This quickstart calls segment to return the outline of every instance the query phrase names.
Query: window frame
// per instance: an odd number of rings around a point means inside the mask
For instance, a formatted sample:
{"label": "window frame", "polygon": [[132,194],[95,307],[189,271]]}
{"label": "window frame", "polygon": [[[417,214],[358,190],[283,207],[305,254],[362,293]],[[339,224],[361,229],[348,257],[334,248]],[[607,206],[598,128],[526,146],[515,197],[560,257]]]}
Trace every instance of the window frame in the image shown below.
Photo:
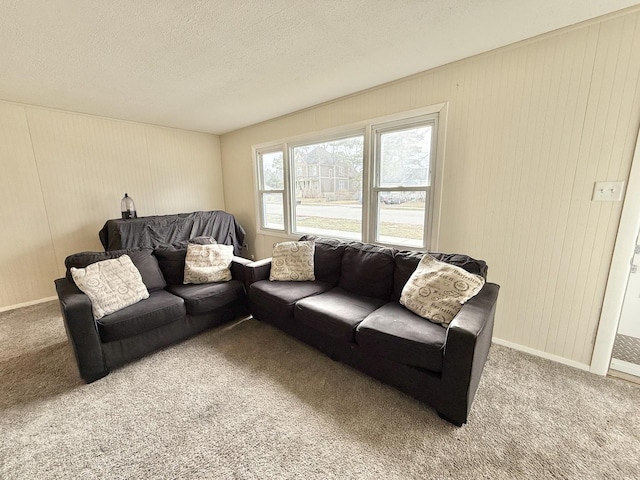
{"label": "window frame", "polygon": [[[371,126],[371,144],[373,148],[371,159],[373,170],[372,180],[369,185],[370,193],[370,223],[368,237],[372,243],[387,246],[427,250],[431,247],[431,233],[432,227],[431,223],[434,198],[434,188],[437,158],[436,146],[438,137],[438,114],[426,114],[409,118],[375,124]],[[426,186],[397,186],[381,187],[382,164],[381,153],[381,138],[386,133],[395,132],[412,129],[421,126],[431,126],[432,130],[431,137],[428,178]],[[421,246],[409,245],[383,241],[378,238],[381,208],[378,200],[380,192],[425,192],[425,204],[423,222],[423,234]]]}
{"label": "window frame", "polygon": [[[439,239],[445,153],[446,128],[448,109],[448,103],[444,102],[430,106],[361,121],[328,129],[285,138],[252,146],[255,192],[254,200],[256,224],[256,234],[274,238],[295,240],[305,233],[295,232],[294,223],[295,182],[290,182],[293,165],[291,148],[345,138],[360,134],[364,134],[362,185],[362,242],[389,246],[406,250],[422,250],[437,251]],[[432,136],[430,164],[430,181],[425,212],[423,242],[421,247],[382,242],[376,240],[377,230],[377,192],[381,190],[375,177],[379,168],[374,158],[376,148],[374,144],[376,129],[388,126],[390,130],[396,130],[398,126],[409,127],[415,124],[424,123],[425,119],[435,121],[435,130]],[[264,227],[261,200],[264,193],[259,175],[263,174],[258,156],[275,151],[282,151],[285,192],[283,197],[284,229],[275,229]],[[415,191],[417,187],[393,187],[392,191],[404,190]],[[353,239],[331,235],[348,241]]]}
{"label": "window frame", "polygon": [[[306,136],[298,141],[286,142],[288,155],[289,168],[292,168],[295,160],[293,152],[295,148],[324,143],[332,141],[337,141],[358,136],[363,136],[363,188],[364,186],[364,175],[365,161],[366,157],[364,151],[367,142],[366,129],[361,127],[354,129],[350,128],[342,129],[333,133],[327,133],[314,136]],[[291,206],[289,216],[289,227],[287,231],[293,237],[298,238],[309,233],[301,232],[297,230],[294,201],[296,197],[295,187],[295,183],[290,181],[289,202]],[[364,224],[361,222],[361,242],[366,237],[364,230]],[[320,180],[320,170],[317,165],[313,165]],[[352,241],[354,240],[347,237],[335,237]],[[310,170],[307,175],[313,176]],[[364,199],[364,191],[362,195]]]}
{"label": "window frame", "polygon": [[[287,159],[285,151],[278,146],[272,146],[268,148],[263,148],[256,151],[254,157],[256,160],[255,164],[256,168],[256,186],[258,205],[258,224],[259,230],[263,230],[276,232],[285,233],[289,230],[287,223],[287,207],[288,209],[287,187],[289,174],[288,173]],[[263,160],[264,156],[269,154],[282,152],[283,160],[283,189],[269,189],[265,188]],[[279,229],[266,226],[266,216],[261,205],[264,205],[264,195],[273,193],[281,193],[283,201],[283,228]]]}

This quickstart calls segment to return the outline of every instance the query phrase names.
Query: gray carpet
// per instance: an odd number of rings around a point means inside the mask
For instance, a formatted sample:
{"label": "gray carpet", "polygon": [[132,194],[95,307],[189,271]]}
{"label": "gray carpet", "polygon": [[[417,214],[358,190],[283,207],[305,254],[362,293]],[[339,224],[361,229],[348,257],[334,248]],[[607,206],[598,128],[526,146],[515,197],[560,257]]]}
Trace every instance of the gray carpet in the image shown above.
{"label": "gray carpet", "polygon": [[623,479],[640,478],[640,386],[617,379],[606,379],[496,345],[492,347],[468,424],[459,429],[444,422],[430,408],[318,352],[266,324],[249,319],[218,328],[122,368],[89,386],[80,382],[56,302],[0,314],[0,479],[148,478],[185,478],[258,479],[262,478],[489,479],[536,478]]}

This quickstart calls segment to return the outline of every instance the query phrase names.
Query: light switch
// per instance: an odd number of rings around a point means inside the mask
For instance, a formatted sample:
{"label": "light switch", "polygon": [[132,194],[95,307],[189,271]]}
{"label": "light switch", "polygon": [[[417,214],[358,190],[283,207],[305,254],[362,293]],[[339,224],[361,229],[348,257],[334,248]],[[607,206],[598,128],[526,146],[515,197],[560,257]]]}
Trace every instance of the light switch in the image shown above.
{"label": "light switch", "polygon": [[623,193],[624,186],[624,182],[595,182],[595,185],[592,198],[593,201],[621,201]]}

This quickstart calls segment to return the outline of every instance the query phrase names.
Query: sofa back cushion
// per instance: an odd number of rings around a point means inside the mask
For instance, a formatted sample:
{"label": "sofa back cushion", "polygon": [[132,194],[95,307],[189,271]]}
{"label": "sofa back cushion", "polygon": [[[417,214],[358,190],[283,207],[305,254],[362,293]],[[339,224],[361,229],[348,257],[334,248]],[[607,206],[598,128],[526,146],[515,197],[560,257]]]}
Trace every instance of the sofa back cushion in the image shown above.
{"label": "sofa back cushion", "polygon": [[233,245],[205,244],[188,244],[187,249],[184,271],[184,284],[199,284],[230,281],[232,278],[230,267],[233,259]]}
{"label": "sofa back cushion", "polygon": [[87,295],[91,301],[93,317],[97,320],[105,316],[123,309],[149,297],[149,293],[142,279],[141,274],[128,255],[124,254],[118,258],[99,261],[91,264],[84,268],[71,267],[70,272],[74,281],[79,289]]}
{"label": "sofa back cushion", "polygon": [[202,236],[189,239],[188,241],[181,241],[175,244],[158,246],[152,251],[157,260],[161,271],[168,285],[179,285],[183,284],[184,278],[184,273],[187,248],[189,244],[203,245],[216,244],[216,239],[208,236]]}
{"label": "sofa back cushion", "polygon": [[342,258],[339,285],[344,290],[358,294],[387,300],[393,292],[394,250],[390,248],[356,242],[351,242],[346,245]]}
{"label": "sofa back cushion", "polygon": [[345,248],[345,243],[337,239],[326,237],[321,237],[313,235],[305,235],[299,240],[304,241],[312,241],[315,243],[314,262],[315,279],[337,286],[341,273],[341,264],[343,255]]}
{"label": "sofa back cushion", "polygon": [[131,260],[140,273],[144,284],[149,292],[160,290],[166,287],[165,279],[156,259],[152,254],[152,249],[143,249],[139,250],[116,250],[105,252],[83,252],[72,254],[65,259],[66,274],[68,279],[73,280],[70,271],[71,267],[78,268],[85,268],[89,265],[100,261],[118,258],[125,254],[129,256]]}
{"label": "sofa back cushion", "polygon": [[153,252],[153,254],[157,259],[160,269],[168,285],[178,285],[183,284],[184,278],[184,272],[187,249],[186,244],[183,246],[173,246],[175,245],[157,247]]}
{"label": "sofa back cushion", "polygon": [[312,241],[288,241],[276,243],[273,248],[269,281],[315,281],[314,259],[315,243]]}
{"label": "sofa back cushion", "polygon": [[[417,268],[418,264],[424,255],[424,252],[398,251],[395,255],[395,268],[393,278],[394,285],[392,299],[398,302],[403,289],[409,278]],[[470,273],[482,276],[486,281],[487,273],[487,266],[485,262],[481,260],[476,260],[466,255],[438,253],[430,253],[431,256],[440,261],[448,263],[462,268]]]}

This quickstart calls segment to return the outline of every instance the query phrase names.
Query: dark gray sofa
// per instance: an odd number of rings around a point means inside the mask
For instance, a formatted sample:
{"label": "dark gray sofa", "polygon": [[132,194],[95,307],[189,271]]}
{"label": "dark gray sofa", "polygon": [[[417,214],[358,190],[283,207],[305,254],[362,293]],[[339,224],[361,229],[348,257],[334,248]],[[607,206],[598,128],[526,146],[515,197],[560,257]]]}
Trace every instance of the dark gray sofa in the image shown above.
{"label": "dark gray sofa", "polygon": [[[246,295],[244,283],[244,267],[249,261],[235,256],[231,265],[232,281],[197,285],[182,285],[186,252],[186,245],[179,245],[139,250],[120,250],[105,252],[83,252],[69,256],[65,261],[67,272],[66,277],[54,280],[68,337],[75,353],[80,375],[86,383],[90,383],[106,375],[115,368],[158,349],[183,340],[213,326],[248,314]],[[92,263],[121,256],[127,253],[140,272],[150,297],[98,320],[93,319],[91,303],[88,297],[77,288],[70,274],[70,267],[83,268]]]}
{"label": "dark gray sofa", "polygon": [[[402,289],[424,254],[353,242],[344,242],[328,238],[305,236],[301,240],[315,240],[315,281],[301,282],[269,282],[270,258],[246,265],[246,277],[250,310],[254,318],[268,322],[324,352],[332,358],[348,364],[433,406],[441,417],[458,426],[466,422],[490,346],[499,285],[486,283],[478,294],[467,302],[447,328],[430,322],[412,313],[398,302]],[[431,253],[437,259],[459,266],[472,273],[487,276],[487,267],[485,262],[462,255]]]}

